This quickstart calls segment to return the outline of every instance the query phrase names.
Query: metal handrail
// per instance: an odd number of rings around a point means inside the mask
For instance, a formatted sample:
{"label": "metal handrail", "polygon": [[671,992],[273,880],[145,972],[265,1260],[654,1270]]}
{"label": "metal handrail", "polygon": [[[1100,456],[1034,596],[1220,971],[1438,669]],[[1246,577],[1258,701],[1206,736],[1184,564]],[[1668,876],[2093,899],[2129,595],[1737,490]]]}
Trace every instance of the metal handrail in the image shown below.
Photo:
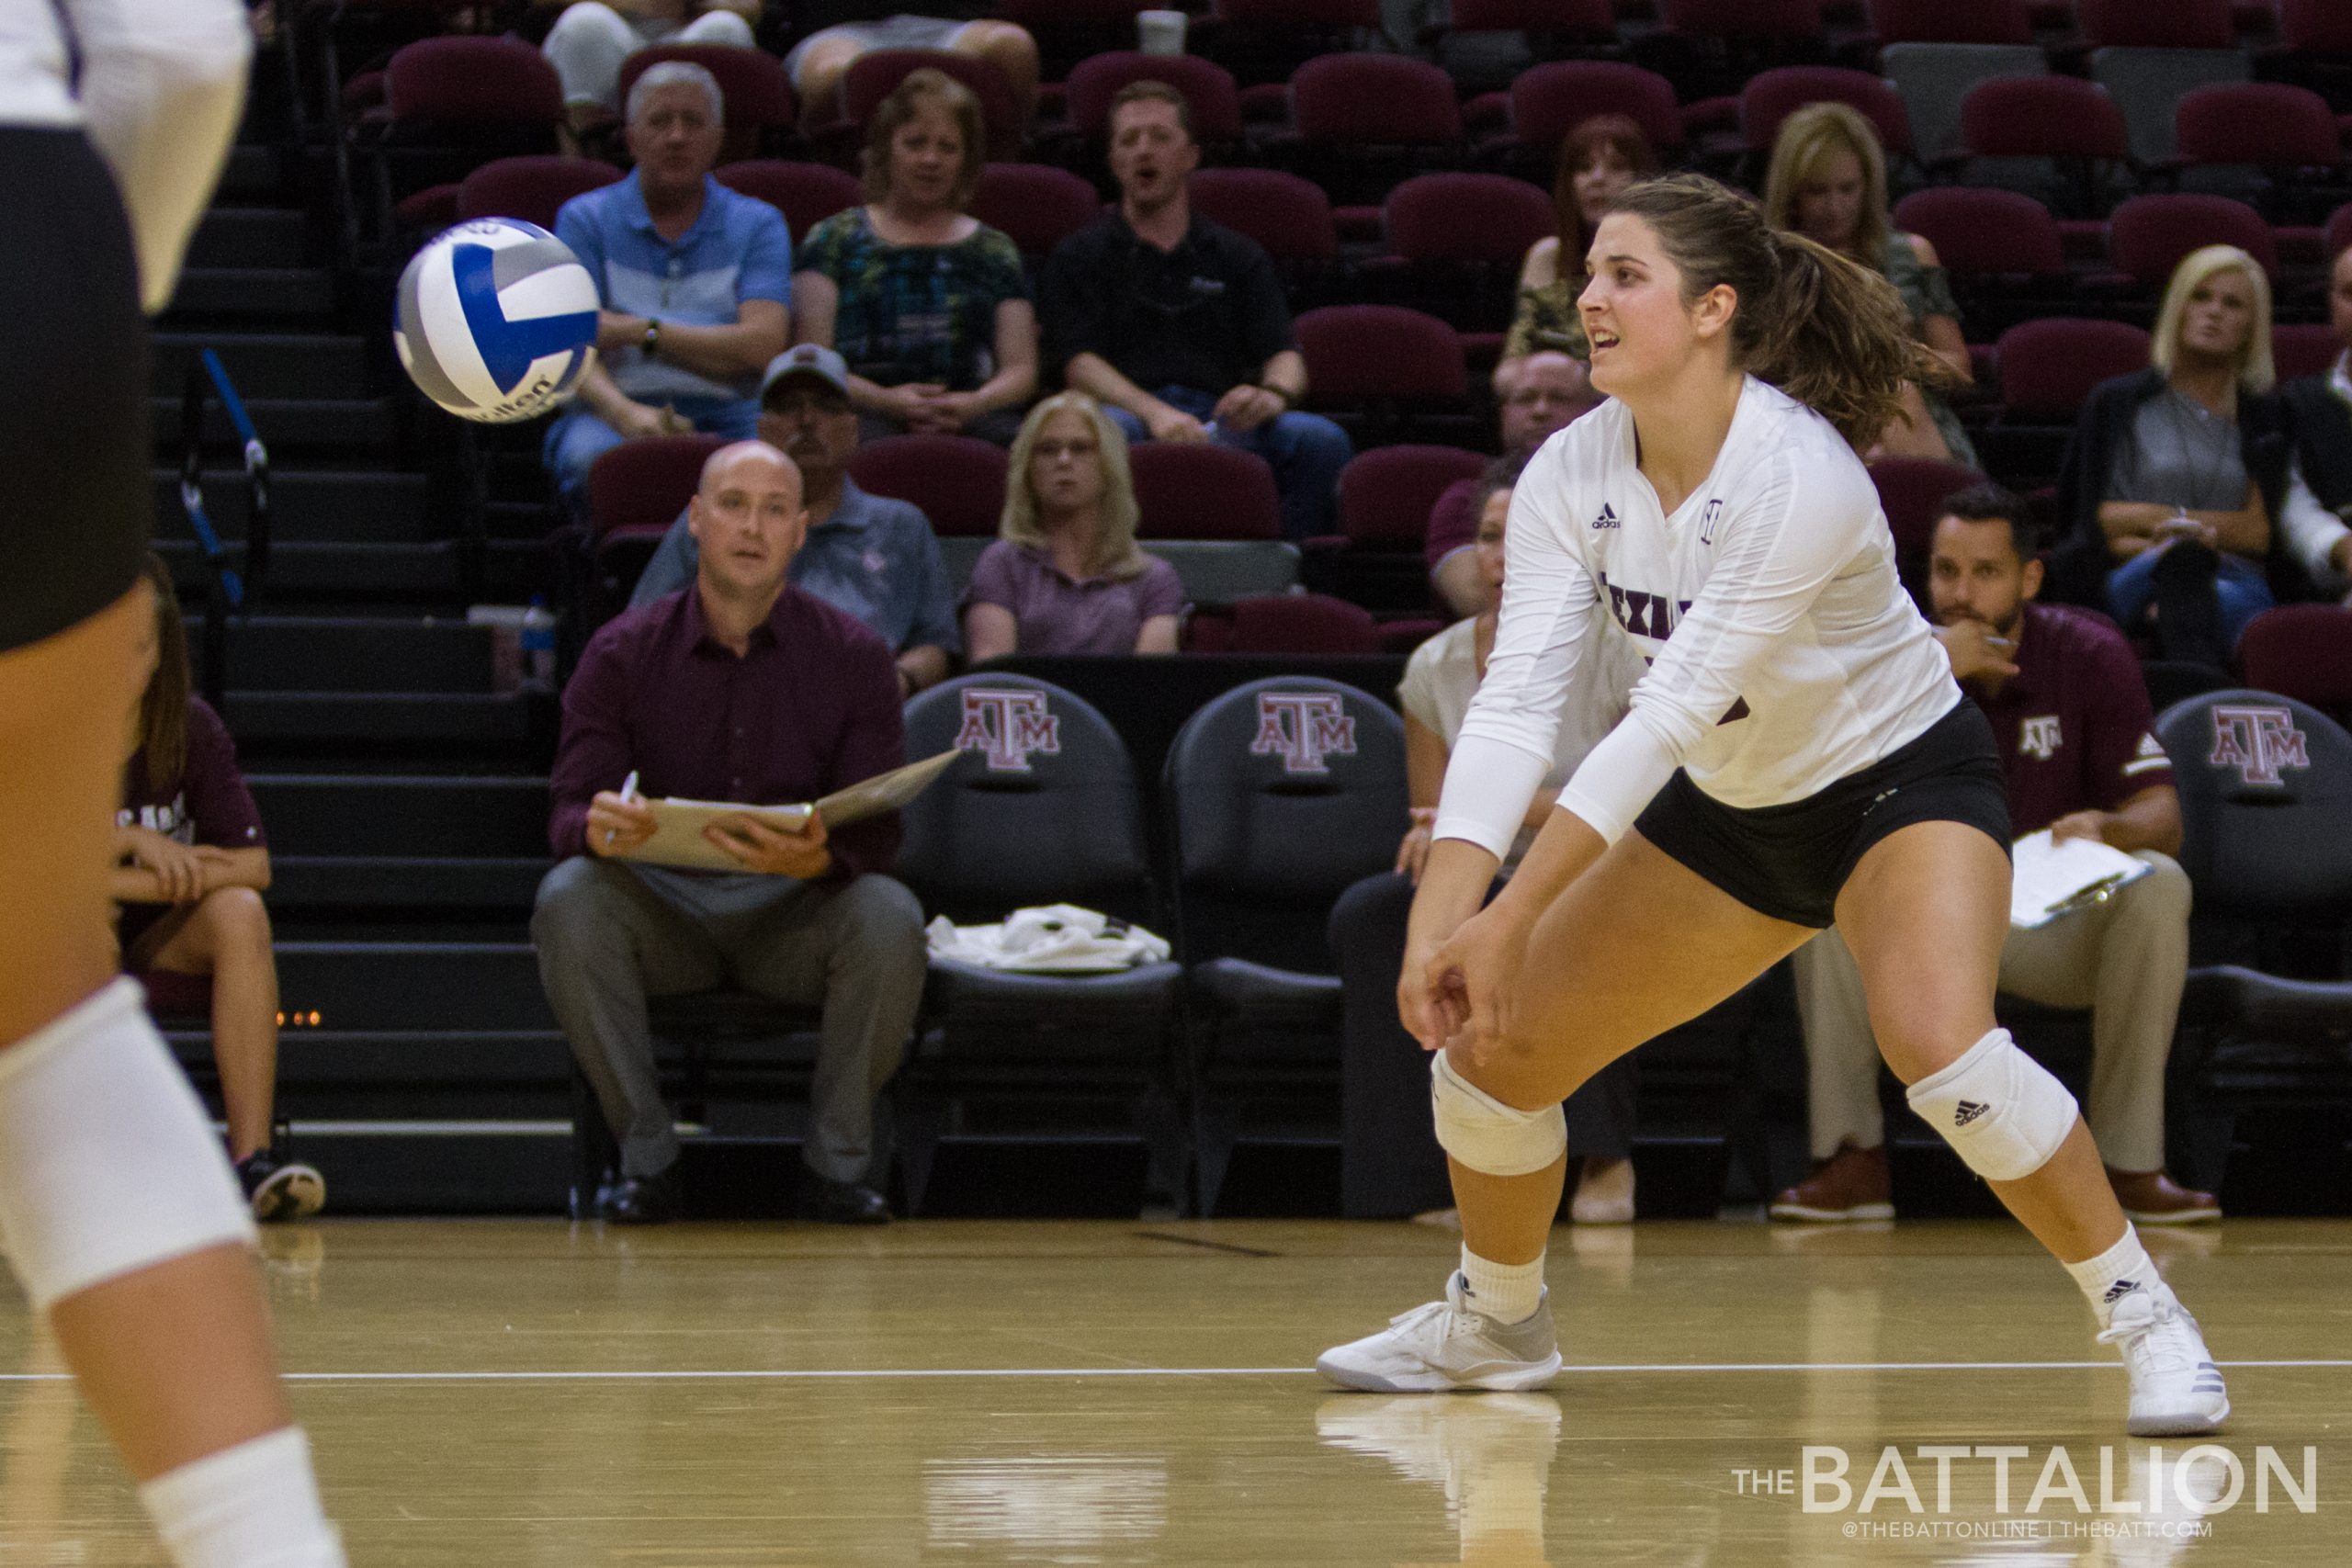
{"label": "metal handrail", "polygon": [[[209,570],[199,676],[202,694],[216,708],[220,703],[225,683],[227,616],[231,614],[246,615],[267,569],[271,536],[268,457],[244,405],[214,349],[206,348],[190,360],[184,388],[182,415],[183,457],[179,495],[185,514],[204,555]],[[201,489],[204,421],[208,399],[216,393],[241,442],[249,498],[243,574],[230,567],[224,546],[205,508]]]}

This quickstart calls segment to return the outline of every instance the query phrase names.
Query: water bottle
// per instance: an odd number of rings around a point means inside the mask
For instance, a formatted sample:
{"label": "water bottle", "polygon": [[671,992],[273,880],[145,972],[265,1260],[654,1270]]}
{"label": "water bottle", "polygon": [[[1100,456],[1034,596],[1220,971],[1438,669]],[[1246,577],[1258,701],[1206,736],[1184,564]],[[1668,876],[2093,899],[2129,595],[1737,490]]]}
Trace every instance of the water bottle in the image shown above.
{"label": "water bottle", "polygon": [[555,642],[556,617],[547,606],[543,596],[534,594],[522,621],[519,642],[526,682],[543,689],[551,688],[554,681],[556,661]]}

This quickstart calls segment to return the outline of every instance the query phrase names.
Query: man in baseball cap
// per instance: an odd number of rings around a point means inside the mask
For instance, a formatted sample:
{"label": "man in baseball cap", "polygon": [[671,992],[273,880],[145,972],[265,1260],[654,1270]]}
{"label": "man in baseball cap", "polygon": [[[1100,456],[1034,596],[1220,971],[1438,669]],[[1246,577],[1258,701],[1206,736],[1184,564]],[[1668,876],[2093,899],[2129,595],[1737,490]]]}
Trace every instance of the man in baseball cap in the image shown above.
{"label": "man in baseball cap", "polygon": [[[837,352],[804,343],[775,356],[761,378],[758,436],[789,456],[800,470],[809,521],[806,543],[791,564],[791,583],[866,623],[895,649],[901,685],[908,695],[944,678],[960,644],[948,581],[930,522],[917,506],[864,492],[847,474],[847,462],[859,445],[859,421],[850,400],[847,367]],[[681,513],[645,570],[629,601],[632,609],[693,584],[697,568],[697,548]]]}

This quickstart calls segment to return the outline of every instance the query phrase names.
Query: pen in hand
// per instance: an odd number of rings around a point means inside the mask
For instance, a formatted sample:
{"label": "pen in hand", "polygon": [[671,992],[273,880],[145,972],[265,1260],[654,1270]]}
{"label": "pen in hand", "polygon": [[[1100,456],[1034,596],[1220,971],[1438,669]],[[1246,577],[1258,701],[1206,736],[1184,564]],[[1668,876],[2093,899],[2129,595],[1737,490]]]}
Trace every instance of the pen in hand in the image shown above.
{"label": "pen in hand", "polygon": [[[623,804],[630,804],[635,800],[639,776],[638,771],[632,770],[626,778],[620,792],[620,798]],[[607,849],[613,847],[616,838],[617,828],[606,829],[605,845]]]}

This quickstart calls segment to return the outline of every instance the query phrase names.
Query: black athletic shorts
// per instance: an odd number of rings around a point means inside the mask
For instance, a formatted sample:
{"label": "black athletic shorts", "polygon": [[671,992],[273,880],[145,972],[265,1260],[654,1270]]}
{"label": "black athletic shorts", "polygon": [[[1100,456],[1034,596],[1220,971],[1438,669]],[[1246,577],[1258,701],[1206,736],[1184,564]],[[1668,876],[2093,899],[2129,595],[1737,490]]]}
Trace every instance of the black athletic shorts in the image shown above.
{"label": "black athletic shorts", "polygon": [[1857,863],[1872,846],[1901,828],[1925,820],[1952,820],[1980,829],[2008,852],[2011,836],[2003,774],[1992,727],[1975,704],[1963,698],[1952,710],[1884,760],[1838,780],[1809,798],[1781,806],[1741,810],[1714,801],[1679,770],[1635,821],[1636,829],[1661,851],[1745,905],[1780,919],[1822,930],[1834,924],[1834,902]]}
{"label": "black athletic shorts", "polygon": [[128,221],[112,177],[81,130],[0,126],[0,653],[36,642],[83,621],[129,592],[141,570],[153,510],[148,471],[147,338]]}

